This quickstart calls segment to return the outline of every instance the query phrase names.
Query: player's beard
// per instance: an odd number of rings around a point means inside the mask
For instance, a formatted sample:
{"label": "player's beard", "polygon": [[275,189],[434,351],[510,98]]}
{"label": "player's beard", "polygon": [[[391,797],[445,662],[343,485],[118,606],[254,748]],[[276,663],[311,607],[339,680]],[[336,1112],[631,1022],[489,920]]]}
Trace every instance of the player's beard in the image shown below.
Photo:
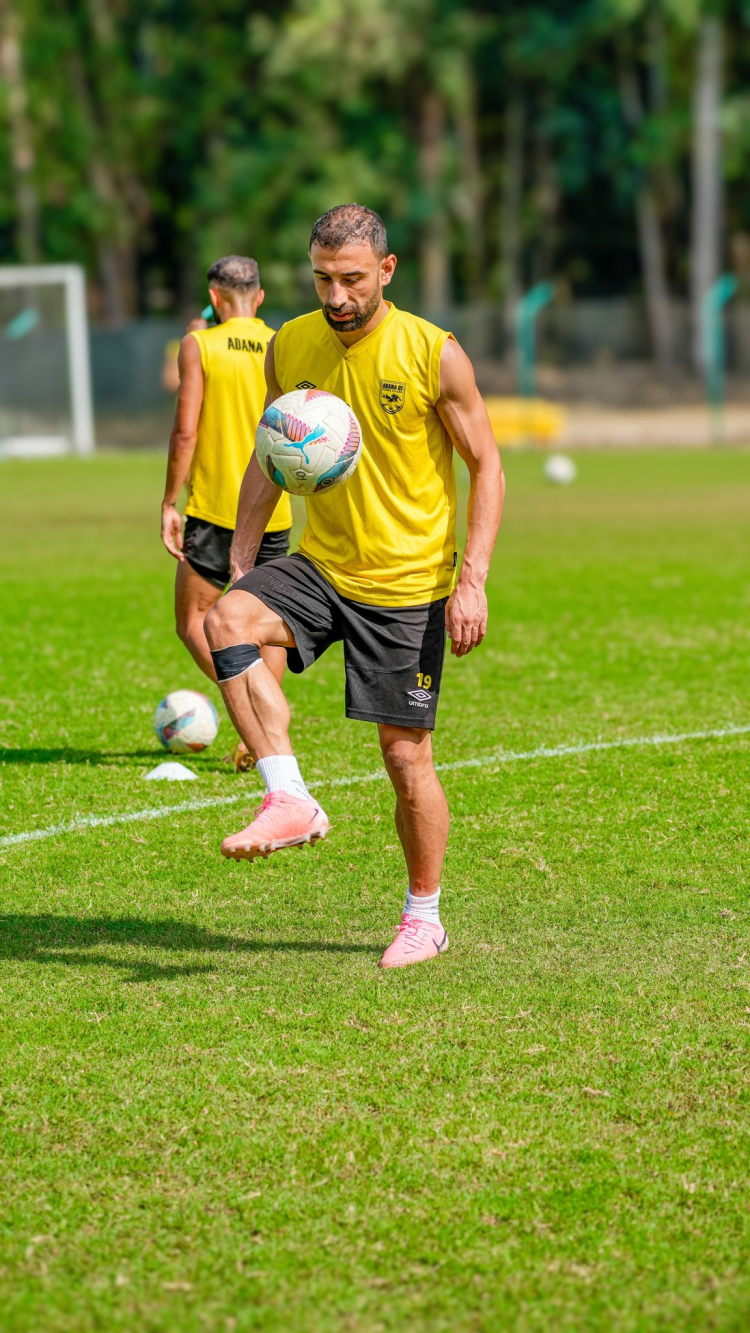
{"label": "player's beard", "polygon": [[366,325],[376,312],[382,298],[382,287],[378,287],[376,292],[366,306],[361,308],[354,305],[337,308],[337,313],[347,313],[351,317],[343,321],[333,319],[331,313],[333,307],[324,303],[322,307],[324,316],[331,327],[338,332],[350,332],[359,330]]}

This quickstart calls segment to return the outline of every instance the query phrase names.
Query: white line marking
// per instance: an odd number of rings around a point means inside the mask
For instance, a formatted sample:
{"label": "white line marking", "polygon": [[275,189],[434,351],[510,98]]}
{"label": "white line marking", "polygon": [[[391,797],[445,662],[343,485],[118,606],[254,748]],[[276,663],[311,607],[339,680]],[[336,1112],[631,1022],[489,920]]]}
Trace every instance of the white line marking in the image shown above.
{"label": "white line marking", "polygon": [[[81,816],[48,828],[18,833],[0,838],[0,848],[41,840],[67,833],[92,828],[104,828],[116,825],[162,818],[172,814],[197,811],[215,806],[230,805],[245,798],[244,794],[225,797],[208,798],[203,800],[181,802],[171,806],[147,808],[131,812],[114,814],[107,816]],[[252,799],[253,795],[249,794],[247,799]]]}
{"label": "white line marking", "polygon": [[[523,752],[504,751],[435,765],[439,772],[451,772],[463,769],[488,767],[547,758],[566,757],[617,749],[674,745],[689,741],[717,739],[750,734],[750,723],[702,731],[660,734],[607,741],[580,742],[552,747],[542,746]],[[47,828],[17,833],[0,838],[0,848],[6,848],[82,830],[151,820],[259,799],[260,793],[243,791],[234,795],[208,798],[105,816],[81,816]],[[383,769],[370,773],[309,783],[310,787],[346,787],[365,782],[384,781],[387,775]]]}

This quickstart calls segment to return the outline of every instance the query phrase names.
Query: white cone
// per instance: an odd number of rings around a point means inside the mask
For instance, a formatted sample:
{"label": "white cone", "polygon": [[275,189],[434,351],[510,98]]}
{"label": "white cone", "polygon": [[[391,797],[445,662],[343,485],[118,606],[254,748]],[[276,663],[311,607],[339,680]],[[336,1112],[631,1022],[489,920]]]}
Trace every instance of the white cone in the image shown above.
{"label": "white cone", "polygon": [[182,764],[176,761],[166,761],[159,764],[155,769],[144,775],[144,780],[155,780],[178,781],[196,780],[197,775],[188,769]]}

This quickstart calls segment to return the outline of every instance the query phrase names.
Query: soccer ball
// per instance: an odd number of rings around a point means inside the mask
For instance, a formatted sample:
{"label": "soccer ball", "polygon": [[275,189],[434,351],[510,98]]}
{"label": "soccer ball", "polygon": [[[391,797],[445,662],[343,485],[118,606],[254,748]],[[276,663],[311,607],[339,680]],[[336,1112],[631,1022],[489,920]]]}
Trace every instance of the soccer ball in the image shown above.
{"label": "soccer ball", "polygon": [[281,396],[265,410],[257,429],[255,448],[259,464],[275,484],[296,495],[306,496],[332,489],[346,481],[358,466],[362,448],[362,432],[356,417],[348,405],[336,396],[321,390],[312,388],[295,390]]}
{"label": "soccer ball", "polygon": [[201,752],[215,739],[219,724],[218,714],[212,702],[200,692],[184,689],[171,692],[158,705],[154,717],[154,729],[158,738],[165,749],[172,753]]}
{"label": "soccer ball", "polygon": [[576,466],[572,459],[562,454],[551,454],[544,464],[544,474],[547,480],[558,485],[566,485],[571,483],[575,478],[577,474]]}

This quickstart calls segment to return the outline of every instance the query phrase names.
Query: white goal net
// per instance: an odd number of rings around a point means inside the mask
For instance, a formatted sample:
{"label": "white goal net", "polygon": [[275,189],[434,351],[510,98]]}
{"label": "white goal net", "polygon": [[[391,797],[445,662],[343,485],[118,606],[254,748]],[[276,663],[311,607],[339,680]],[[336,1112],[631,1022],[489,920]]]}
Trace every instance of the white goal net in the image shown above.
{"label": "white goal net", "polygon": [[94,449],[93,422],[84,272],[78,265],[0,266],[0,456],[47,456],[74,451],[85,455]]}

